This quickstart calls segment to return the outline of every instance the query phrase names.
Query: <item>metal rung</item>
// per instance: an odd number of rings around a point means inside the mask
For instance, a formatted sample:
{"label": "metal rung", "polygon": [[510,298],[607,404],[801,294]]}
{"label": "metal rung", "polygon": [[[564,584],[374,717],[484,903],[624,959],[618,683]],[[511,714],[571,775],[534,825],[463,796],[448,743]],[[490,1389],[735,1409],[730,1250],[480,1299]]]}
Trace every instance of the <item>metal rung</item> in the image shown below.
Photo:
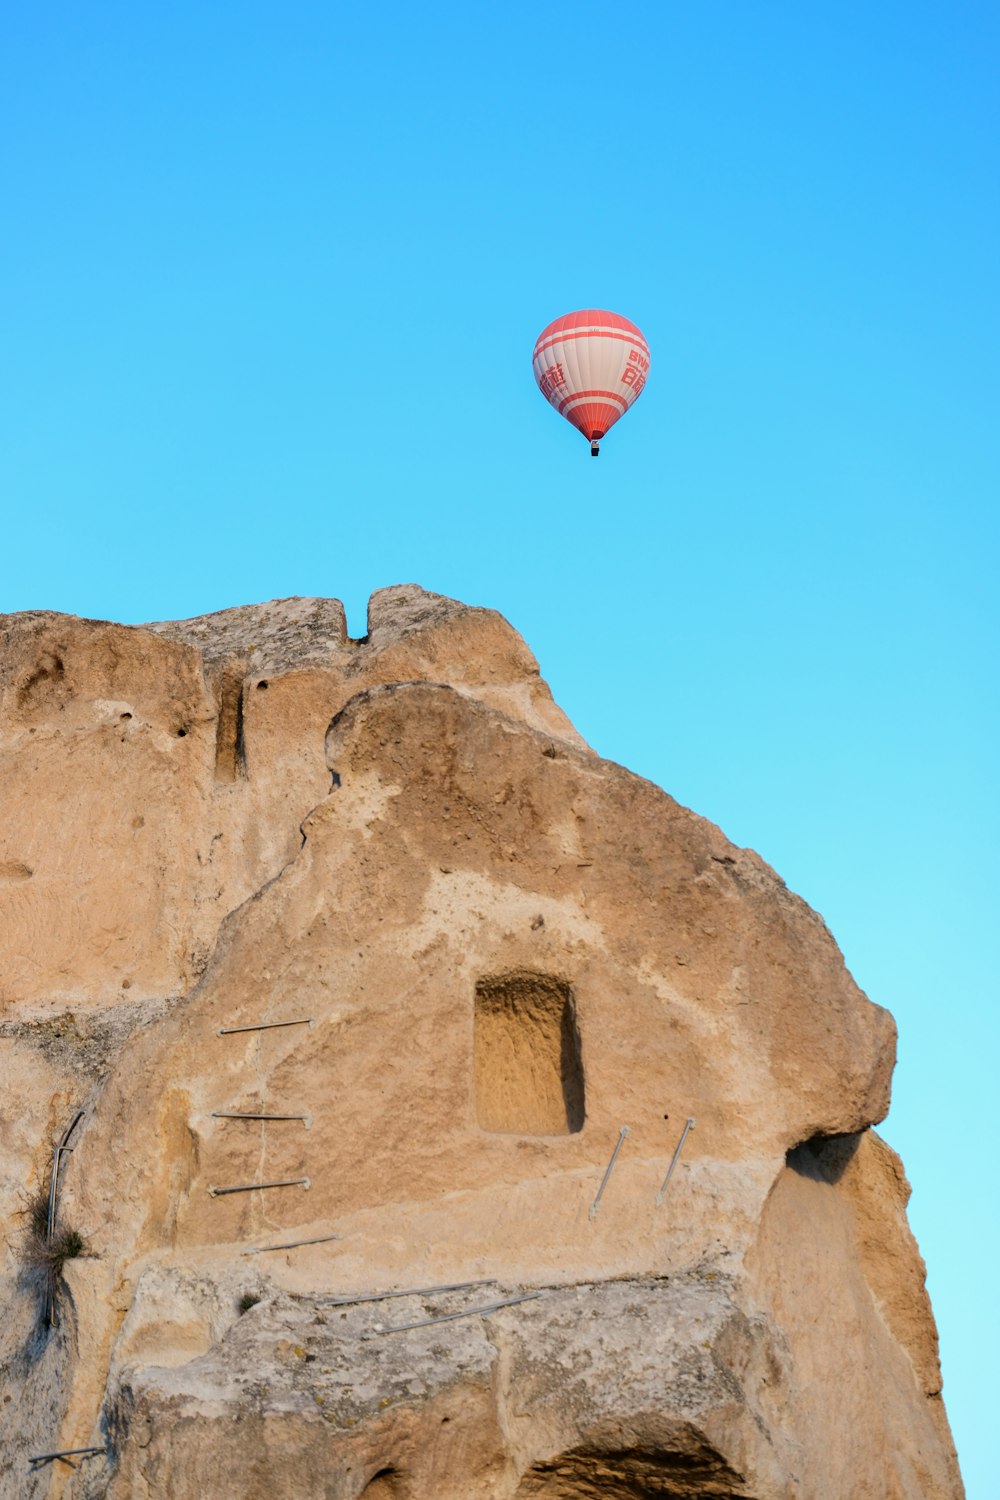
{"label": "metal rung", "polygon": [[352,1305],[409,1296],[423,1296],[434,1295],[497,1284],[497,1278],[453,1284],[428,1287],[408,1288],[377,1293],[317,1299],[321,1305],[339,1306]]}
{"label": "metal rung", "polygon": [[306,1025],[313,1027],[316,1023],[315,1017],[307,1017],[241,1026],[219,1028],[217,1032],[218,1036],[301,1025]]}
{"label": "metal rung", "polygon": [[655,1201],[656,1207],[660,1206],[666,1193],[670,1181],[688,1134],[694,1128],[696,1123],[694,1118],[688,1118],[684,1126],[671,1160],[667,1172]]}
{"label": "metal rung", "polygon": [[367,1338],[425,1327],[445,1322],[478,1315],[485,1315],[526,1301],[540,1298],[543,1294],[537,1290],[483,1306],[469,1309],[459,1312],[447,1314],[402,1325],[395,1325],[388,1328],[377,1328],[362,1336]]}
{"label": "metal rung", "polygon": [[266,1181],[247,1184],[221,1187],[211,1185],[208,1189],[209,1194],[214,1197],[255,1190],[296,1186],[301,1186],[308,1191],[311,1180],[307,1177],[297,1179]]}
{"label": "metal rung", "polygon": [[620,1135],[609,1162],[594,1200],[589,1211],[589,1217],[592,1221],[596,1216],[604,1191],[615,1165],[624,1142],[630,1132],[628,1125],[623,1125],[620,1129]]}
{"label": "metal rung", "polygon": [[312,1116],[308,1114],[258,1113],[213,1111],[211,1117],[216,1118],[258,1121],[302,1121],[305,1129],[311,1129]]}
{"label": "metal rung", "polygon": [[278,1244],[253,1247],[244,1251],[243,1255],[250,1255],[274,1251],[279,1251],[337,1240],[343,1237],[338,1234],[327,1235]]}
{"label": "metal rung", "polygon": [[66,1450],[38,1455],[29,1456],[29,1463],[39,1468],[49,1463],[59,1460],[65,1461],[70,1468],[78,1467],[68,1461],[74,1456],[89,1457],[105,1454],[107,1450],[103,1447],[85,1447],[80,1449]]}

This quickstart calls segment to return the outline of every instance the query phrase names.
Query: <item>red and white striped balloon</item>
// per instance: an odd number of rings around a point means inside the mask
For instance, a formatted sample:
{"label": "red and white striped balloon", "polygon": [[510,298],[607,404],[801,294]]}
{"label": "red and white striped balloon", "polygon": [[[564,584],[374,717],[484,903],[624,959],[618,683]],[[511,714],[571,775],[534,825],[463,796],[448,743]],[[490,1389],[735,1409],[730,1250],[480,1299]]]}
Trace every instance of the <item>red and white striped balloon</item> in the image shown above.
{"label": "red and white striped balloon", "polygon": [[626,318],[610,312],[590,309],[567,314],[551,322],[537,338],[533,356],[533,369],[538,386],[550,404],[590,441],[592,454],[597,457],[599,441],[635,401],[644,387],[650,366],[649,348],[639,329]]}

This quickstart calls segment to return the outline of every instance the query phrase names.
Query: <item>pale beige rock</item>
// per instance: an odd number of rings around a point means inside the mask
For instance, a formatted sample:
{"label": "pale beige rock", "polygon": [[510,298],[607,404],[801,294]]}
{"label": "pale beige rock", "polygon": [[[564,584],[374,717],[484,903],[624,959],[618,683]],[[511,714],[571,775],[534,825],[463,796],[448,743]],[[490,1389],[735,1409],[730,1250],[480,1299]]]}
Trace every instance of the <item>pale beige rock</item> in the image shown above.
{"label": "pale beige rock", "polygon": [[5,934],[0,1013],[34,1004],[38,1013],[107,1005],[134,988],[137,997],[173,995],[189,987],[202,971],[222,919],[295,857],[301,843],[300,824],[331,786],[320,748],[330,719],[357,690],[385,681],[437,679],[442,671],[463,692],[514,713],[526,722],[579,745],[581,741],[554,703],[525,644],[502,618],[404,585],[373,596],[370,641],[349,642],[339,601],[287,600],[194,620],[134,628],[43,613],[7,617],[0,661],[0,775],[5,790],[0,835],[0,930]]}
{"label": "pale beige rock", "polygon": [[[94,1442],[110,1449],[75,1473],[48,1469],[23,1492],[36,1496],[280,1497],[547,1500],[608,1496],[958,1497],[962,1492],[941,1400],[935,1336],[897,1159],[868,1129],[886,1113],[894,1051],[893,1021],[856,989],[824,924],[759,860],[650,784],[591,754],[555,706],[525,645],[501,618],[406,586],[373,596],[366,640],[349,641],[338,601],[293,600],[138,629],[43,615],[12,617],[0,670],[5,808],[0,865],[4,952],[0,1060],[9,1108],[0,1127],[10,1304],[0,1344],[17,1420],[0,1482],[21,1485],[25,1454]],[[44,1183],[52,1145],[78,1105],[87,1109],[63,1177],[62,1219],[83,1228],[95,1257],[68,1263],[60,1330],[32,1335],[32,1290],[18,1284],[17,1198]],[[545,1295],[488,1315],[395,1334],[375,1330],[535,1290]],[[497,1285],[339,1308],[324,1296],[490,1279]],[[662,1203],[658,1194],[686,1118],[696,1119]],[[593,1205],[622,1126],[629,1128],[595,1214]],[[218,1196],[212,1190],[274,1180],[290,1185]],[[293,1115],[263,1123],[226,1113]]]}

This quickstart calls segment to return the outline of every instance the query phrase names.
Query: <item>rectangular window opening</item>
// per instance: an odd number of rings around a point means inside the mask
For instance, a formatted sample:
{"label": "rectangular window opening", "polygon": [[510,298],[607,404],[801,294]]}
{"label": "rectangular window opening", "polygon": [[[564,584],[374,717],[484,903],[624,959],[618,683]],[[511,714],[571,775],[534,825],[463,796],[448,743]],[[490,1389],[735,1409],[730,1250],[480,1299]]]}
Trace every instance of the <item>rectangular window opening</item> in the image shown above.
{"label": "rectangular window opening", "polygon": [[516,972],[479,980],[476,987],[474,1040],[475,1104],[478,1123],[485,1131],[559,1136],[579,1132],[584,1124],[584,1078],[574,999],[570,986],[561,979],[539,973]]}

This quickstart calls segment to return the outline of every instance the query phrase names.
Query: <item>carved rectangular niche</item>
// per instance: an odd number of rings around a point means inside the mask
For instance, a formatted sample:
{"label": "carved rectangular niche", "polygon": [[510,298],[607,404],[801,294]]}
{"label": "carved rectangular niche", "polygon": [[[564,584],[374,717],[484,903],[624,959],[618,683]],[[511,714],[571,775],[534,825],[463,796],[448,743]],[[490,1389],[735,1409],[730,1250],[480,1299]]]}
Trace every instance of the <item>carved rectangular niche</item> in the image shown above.
{"label": "carved rectangular niche", "polygon": [[550,1135],[576,1133],[584,1124],[584,1079],[573,995],[568,983],[551,976],[529,972],[515,972],[479,980],[476,986],[474,1040],[475,1097],[477,1120],[482,1129],[493,1132]]}

